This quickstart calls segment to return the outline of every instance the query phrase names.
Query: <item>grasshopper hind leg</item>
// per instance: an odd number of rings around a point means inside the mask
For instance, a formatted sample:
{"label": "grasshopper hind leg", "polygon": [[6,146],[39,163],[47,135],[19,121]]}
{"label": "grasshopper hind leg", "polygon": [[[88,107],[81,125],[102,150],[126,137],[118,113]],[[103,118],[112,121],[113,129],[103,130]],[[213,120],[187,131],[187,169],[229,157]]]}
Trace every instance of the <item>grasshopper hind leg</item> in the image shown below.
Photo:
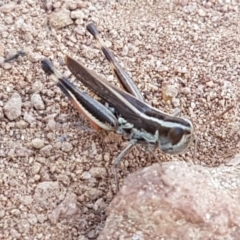
{"label": "grasshopper hind leg", "polygon": [[101,37],[100,36],[96,27],[93,23],[89,23],[87,26],[87,29],[92,36],[96,39],[102,51],[106,58],[109,62],[112,70],[124,90],[129,93],[136,97],[137,99],[142,100],[143,100],[142,94],[141,94],[139,90],[134,83],[127,72],[123,69],[119,63],[115,58],[111,51],[105,45]]}

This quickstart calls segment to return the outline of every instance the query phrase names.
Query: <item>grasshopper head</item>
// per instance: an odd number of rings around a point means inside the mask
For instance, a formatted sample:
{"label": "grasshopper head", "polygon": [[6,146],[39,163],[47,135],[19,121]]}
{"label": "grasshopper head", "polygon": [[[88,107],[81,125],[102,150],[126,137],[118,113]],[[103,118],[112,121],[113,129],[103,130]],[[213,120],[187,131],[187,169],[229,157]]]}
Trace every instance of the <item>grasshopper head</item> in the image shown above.
{"label": "grasshopper head", "polygon": [[159,138],[158,145],[159,143],[159,148],[163,151],[170,154],[177,154],[182,152],[186,150],[191,144],[195,138],[193,125],[192,124],[189,120],[181,118],[181,120],[184,120],[184,124],[175,123],[170,127],[169,127],[166,133],[162,138],[161,134],[159,134]]}

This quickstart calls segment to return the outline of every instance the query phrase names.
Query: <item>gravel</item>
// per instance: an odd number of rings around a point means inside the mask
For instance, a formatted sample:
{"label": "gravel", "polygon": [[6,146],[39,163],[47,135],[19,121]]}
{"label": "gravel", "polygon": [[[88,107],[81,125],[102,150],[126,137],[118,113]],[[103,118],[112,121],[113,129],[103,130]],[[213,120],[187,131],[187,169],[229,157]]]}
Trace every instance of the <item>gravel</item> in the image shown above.
{"label": "gravel", "polygon": [[[208,1],[198,1],[182,0],[166,2],[162,0],[120,1],[79,1],[62,0],[56,1],[32,1],[5,0],[0,2],[0,32],[1,36],[0,49],[0,121],[0,221],[0,239],[95,239],[105,224],[106,209],[116,193],[116,187],[112,162],[127,143],[122,137],[113,133],[99,132],[90,129],[88,122],[81,116],[51,80],[47,78],[41,69],[40,60],[45,57],[50,58],[59,70],[80,88],[87,92],[87,89],[74,79],[64,64],[64,58],[66,54],[80,60],[110,81],[116,84],[116,79],[112,74],[108,63],[104,58],[95,41],[85,29],[86,24],[91,21],[96,23],[101,35],[106,41],[143,94],[145,101],[155,107],[170,113],[176,108],[181,108],[181,115],[193,121],[198,142],[195,163],[214,167],[226,163],[239,152],[239,135],[240,131],[239,104],[240,50],[239,46],[240,26],[239,4],[235,1],[212,0]],[[150,165],[156,161],[151,155],[138,146],[125,157],[119,168],[120,181],[131,172]],[[163,161],[192,161],[194,146],[184,154],[170,156],[156,150],[157,157]],[[7,63],[3,63],[4,58],[21,50],[25,52],[27,56],[21,56]],[[74,209],[70,211],[66,199],[74,203]],[[20,210],[20,215],[11,214],[13,209]],[[60,214],[58,206],[64,206],[65,212]],[[44,188],[43,184],[49,183],[52,187]],[[42,189],[45,194],[39,194]]]}

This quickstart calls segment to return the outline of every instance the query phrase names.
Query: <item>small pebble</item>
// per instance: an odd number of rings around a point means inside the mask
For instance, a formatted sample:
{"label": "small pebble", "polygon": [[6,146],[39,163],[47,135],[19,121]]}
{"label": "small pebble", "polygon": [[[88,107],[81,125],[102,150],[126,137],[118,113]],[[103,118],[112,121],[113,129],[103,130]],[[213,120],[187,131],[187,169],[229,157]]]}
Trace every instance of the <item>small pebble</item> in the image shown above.
{"label": "small pebble", "polygon": [[29,124],[25,121],[23,120],[19,120],[21,121],[16,122],[16,127],[20,129],[25,129],[28,125]]}
{"label": "small pebble", "polygon": [[61,9],[60,11],[56,12],[52,12],[52,13],[49,18],[49,23],[51,27],[55,29],[59,29],[67,26],[73,24],[73,21],[70,16],[70,11],[66,9]]}
{"label": "small pebble", "polygon": [[3,110],[4,113],[9,120],[14,120],[21,116],[22,100],[21,96],[17,93],[14,93],[9,101],[4,105]]}
{"label": "small pebble", "polygon": [[41,92],[44,86],[42,82],[41,81],[37,81],[33,83],[32,87],[32,91],[33,93],[37,93]]}
{"label": "small pebble", "polygon": [[37,149],[41,149],[44,145],[44,141],[42,139],[36,138],[32,140],[32,146]]}
{"label": "small pebble", "polygon": [[69,142],[63,142],[61,146],[62,151],[67,152],[69,152],[73,150],[73,145]]}
{"label": "small pebble", "polygon": [[79,10],[72,11],[71,14],[71,18],[74,19],[83,19],[84,18],[84,14],[83,11],[82,11],[78,9]]}
{"label": "small pebble", "polygon": [[28,54],[28,60],[33,63],[35,63],[39,62],[42,58],[42,57],[39,53],[31,52],[29,53]]}
{"label": "small pebble", "polygon": [[11,3],[7,4],[3,4],[0,8],[0,12],[3,13],[9,13],[13,11],[16,7],[16,4],[14,3]]}
{"label": "small pebble", "polygon": [[198,12],[199,16],[204,17],[206,16],[206,12],[202,9],[199,9]]}
{"label": "small pebble", "polygon": [[34,108],[38,110],[42,110],[45,109],[45,106],[41,97],[38,93],[34,93],[31,97],[31,103]]}
{"label": "small pebble", "polygon": [[34,122],[35,120],[35,118],[29,113],[25,112],[24,115],[24,120],[28,123],[30,124]]}

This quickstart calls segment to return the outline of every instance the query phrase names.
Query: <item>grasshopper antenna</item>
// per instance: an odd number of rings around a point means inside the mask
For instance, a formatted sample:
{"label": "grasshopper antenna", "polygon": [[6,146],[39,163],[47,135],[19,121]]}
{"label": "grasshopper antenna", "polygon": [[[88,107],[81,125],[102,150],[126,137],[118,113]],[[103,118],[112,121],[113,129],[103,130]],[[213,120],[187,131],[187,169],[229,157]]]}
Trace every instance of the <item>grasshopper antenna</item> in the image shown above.
{"label": "grasshopper antenna", "polygon": [[19,58],[20,56],[24,56],[27,54],[25,52],[20,50],[21,51],[19,51],[15,54],[11,56],[4,59],[5,64],[6,63]]}

